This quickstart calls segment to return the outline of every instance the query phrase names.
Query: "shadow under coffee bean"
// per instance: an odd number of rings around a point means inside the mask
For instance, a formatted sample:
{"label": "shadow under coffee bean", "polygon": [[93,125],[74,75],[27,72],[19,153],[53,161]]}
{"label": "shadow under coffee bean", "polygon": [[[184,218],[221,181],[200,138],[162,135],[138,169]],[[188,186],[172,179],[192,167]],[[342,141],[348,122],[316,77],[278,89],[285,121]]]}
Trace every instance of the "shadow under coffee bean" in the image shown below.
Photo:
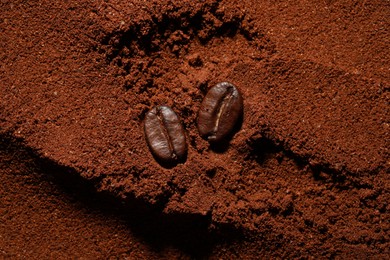
{"label": "shadow under coffee bean", "polygon": [[236,127],[242,117],[243,109],[243,100],[241,95],[235,86],[228,82],[221,82],[209,90],[204,99],[201,105],[198,116],[198,131],[203,138],[214,144],[223,142],[230,138],[236,129]]}
{"label": "shadow under coffee bean", "polygon": [[160,164],[166,167],[173,166],[179,162],[184,161],[187,154],[187,147],[184,129],[176,113],[168,106],[158,106],[147,112],[144,123],[144,130],[147,142],[152,153]]}

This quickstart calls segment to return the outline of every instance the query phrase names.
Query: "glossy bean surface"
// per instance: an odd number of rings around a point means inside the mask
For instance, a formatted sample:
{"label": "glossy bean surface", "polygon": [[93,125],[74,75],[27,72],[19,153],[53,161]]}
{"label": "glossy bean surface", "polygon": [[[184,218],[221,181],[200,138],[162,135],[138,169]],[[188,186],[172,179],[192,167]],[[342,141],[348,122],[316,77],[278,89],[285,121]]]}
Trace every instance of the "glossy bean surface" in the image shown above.
{"label": "glossy bean surface", "polygon": [[235,86],[228,82],[221,82],[209,90],[202,103],[199,111],[197,124],[200,135],[205,139],[211,142],[219,142],[230,136],[234,130],[235,127],[243,112],[243,100],[241,95]]}
{"label": "glossy bean surface", "polygon": [[186,139],[184,129],[176,113],[168,106],[158,106],[147,112],[144,122],[144,129],[146,140],[151,151],[157,160],[164,163],[173,163],[181,161],[185,158],[187,151]]}

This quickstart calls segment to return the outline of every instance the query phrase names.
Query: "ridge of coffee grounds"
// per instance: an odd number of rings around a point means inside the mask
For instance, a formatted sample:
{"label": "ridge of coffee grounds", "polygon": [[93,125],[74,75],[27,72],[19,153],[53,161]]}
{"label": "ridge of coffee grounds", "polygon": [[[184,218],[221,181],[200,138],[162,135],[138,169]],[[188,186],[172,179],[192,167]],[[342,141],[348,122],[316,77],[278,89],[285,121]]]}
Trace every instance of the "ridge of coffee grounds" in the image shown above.
{"label": "ridge of coffee grounds", "polygon": [[[210,229],[209,219],[193,215],[162,214],[159,210],[137,199],[129,199],[124,203],[106,193],[97,193],[92,183],[84,179],[71,169],[38,157],[33,151],[17,141],[6,137],[0,139],[0,191],[2,195],[0,207],[1,218],[0,231],[0,256],[7,258],[19,257],[36,259],[41,258],[111,258],[190,258],[231,258],[231,257],[255,259],[260,255],[267,258],[284,257],[302,257],[385,258],[388,251],[387,226],[380,221],[381,216],[372,211],[382,199],[367,189],[362,192],[350,191],[341,195],[354,203],[347,203],[342,210],[342,216],[335,211],[332,216],[332,226],[316,226],[320,216],[313,212],[302,220],[298,214],[292,214],[288,217],[263,218],[261,230],[253,233],[225,226]],[[329,212],[329,208],[322,204],[326,199],[317,202],[318,196],[313,194],[308,196],[315,200],[307,202],[320,207],[320,212]],[[343,207],[343,198],[339,198],[335,204]],[[365,204],[363,208],[354,202],[359,200]],[[379,231],[382,226],[385,233]]]}

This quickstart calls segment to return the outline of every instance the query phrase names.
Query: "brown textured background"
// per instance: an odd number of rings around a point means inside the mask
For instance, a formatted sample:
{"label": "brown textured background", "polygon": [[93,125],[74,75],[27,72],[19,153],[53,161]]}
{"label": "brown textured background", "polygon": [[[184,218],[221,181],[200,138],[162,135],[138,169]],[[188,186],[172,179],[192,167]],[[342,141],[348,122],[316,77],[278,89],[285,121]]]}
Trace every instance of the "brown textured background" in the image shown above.
{"label": "brown textured background", "polygon": [[[259,257],[386,257],[389,253],[389,50],[389,24],[390,7],[388,1],[325,1],[314,3],[307,1],[209,1],[164,1],[71,1],[67,2],[37,1],[33,2],[1,1],[0,12],[0,113],[1,154],[0,255],[7,257],[79,257],[95,258],[118,257]],[[196,132],[196,116],[200,103],[208,88],[218,81],[232,81],[241,90],[244,100],[244,118],[242,127],[227,147],[214,151]],[[189,153],[185,163],[172,169],[164,169],[154,161],[144,141],[142,122],[145,112],[156,104],[168,104],[179,114],[188,133]]]}

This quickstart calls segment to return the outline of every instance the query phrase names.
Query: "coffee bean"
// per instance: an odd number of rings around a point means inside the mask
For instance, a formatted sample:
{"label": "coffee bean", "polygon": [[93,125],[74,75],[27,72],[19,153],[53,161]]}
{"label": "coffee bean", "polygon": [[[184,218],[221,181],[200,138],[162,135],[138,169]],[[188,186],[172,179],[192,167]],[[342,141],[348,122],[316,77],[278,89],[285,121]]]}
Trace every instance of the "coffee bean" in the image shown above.
{"label": "coffee bean", "polygon": [[185,158],[187,151],[187,146],[183,127],[176,113],[168,106],[158,106],[147,112],[144,122],[144,130],[147,142],[151,151],[157,160],[166,163],[173,163],[181,161]]}
{"label": "coffee bean", "polygon": [[233,131],[243,112],[243,101],[241,96],[236,87],[232,84],[228,82],[222,82],[211,88],[206,95],[201,105],[198,116],[198,129],[201,136],[211,142],[218,142],[227,138]]}

